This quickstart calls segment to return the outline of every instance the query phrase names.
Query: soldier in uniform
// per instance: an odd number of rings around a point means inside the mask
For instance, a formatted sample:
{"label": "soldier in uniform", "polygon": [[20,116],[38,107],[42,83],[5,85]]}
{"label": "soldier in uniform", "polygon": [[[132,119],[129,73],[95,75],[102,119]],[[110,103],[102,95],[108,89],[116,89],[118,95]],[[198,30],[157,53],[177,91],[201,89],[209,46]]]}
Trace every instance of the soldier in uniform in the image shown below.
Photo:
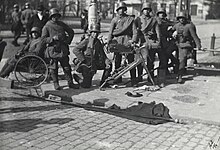
{"label": "soldier in uniform", "polygon": [[48,46],[46,50],[46,56],[47,58],[51,58],[49,68],[52,79],[53,79],[54,87],[56,90],[60,90],[61,88],[59,84],[58,77],[58,62],[60,63],[63,69],[65,76],[66,79],[68,83],[69,88],[79,88],[79,86],[73,83],[73,79],[71,73],[71,67],[69,63],[69,57],[68,55],[70,54],[69,49],[69,44],[71,44],[71,42],[74,36],[74,31],[67,25],[58,19],[62,16],[61,15],[58,10],[59,9],[53,8],[51,9],[50,10],[50,15],[49,17],[50,19],[43,28],[42,31],[42,37],[47,39],[48,45]]}
{"label": "soldier in uniform", "polygon": [[43,56],[44,52],[45,49],[42,47],[44,44],[41,45],[40,43],[42,42],[41,33],[41,29],[37,27],[33,27],[31,30],[32,37],[33,37],[31,41],[20,50],[18,51],[16,55],[9,58],[3,67],[0,73],[0,77],[4,78],[9,76],[10,74],[14,69],[15,65],[19,59],[21,57],[25,55],[26,54],[32,54],[40,56]]}
{"label": "soldier in uniform", "polygon": [[187,21],[186,14],[183,12],[181,12],[177,17],[178,23],[174,25],[173,30],[175,30],[177,33],[176,39],[177,41],[179,52],[179,65],[178,78],[177,82],[179,83],[183,83],[183,81],[182,77],[185,71],[186,64],[187,60],[187,54],[191,51],[193,50],[193,45],[192,41],[194,41],[198,49],[201,49],[201,42],[196,33],[195,28],[191,23]]}
{"label": "soldier in uniform", "polygon": [[[99,39],[98,40],[98,36],[100,32],[100,24],[92,24],[89,30],[88,37],[86,38],[82,41],[73,49],[73,53],[76,55],[77,59],[78,60],[74,60],[74,62],[77,66],[76,70],[81,73],[82,73],[83,79],[82,83],[80,83],[81,87],[86,88],[90,88],[92,84],[92,79],[97,70],[104,70],[101,80],[100,85],[110,76],[111,70],[111,64],[106,55],[104,51],[103,46]],[[106,84],[105,87],[107,86]]]}
{"label": "soldier in uniform", "polygon": [[[123,45],[127,47],[131,46],[132,43],[136,42],[137,38],[137,29],[134,22],[134,17],[130,16],[126,14],[127,8],[125,3],[123,2],[119,2],[117,8],[116,7],[117,15],[117,16],[112,19],[109,32],[107,44],[109,45],[112,41],[112,40],[116,40],[118,44]],[[115,68],[116,70],[121,67],[122,55],[122,53],[118,52],[116,52],[114,53],[115,57]],[[136,84],[136,70],[135,68],[131,70],[130,69],[131,83],[132,86]],[[133,62],[134,60],[134,54],[129,53],[127,56],[128,62],[129,63]],[[120,78],[116,81],[114,81],[114,83],[118,83],[122,82],[122,78]]]}
{"label": "soldier in uniform", "polygon": [[161,33],[161,48],[165,50],[166,51],[167,63],[167,74],[168,72],[168,62],[170,58],[171,62],[169,66],[171,65],[174,67],[174,71],[175,73],[177,69],[178,71],[179,62],[178,60],[172,53],[178,49],[175,43],[175,42],[172,37],[172,31],[169,31],[168,28],[173,26],[174,24],[174,22],[172,22],[166,18],[167,15],[165,9],[161,9],[157,11],[157,19],[158,23]]}
{"label": "soldier in uniform", "polygon": [[21,21],[20,17],[21,19],[21,11],[20,13],[18,4],[15,4],[14,7],[14,11],[12,13],[12,22],[13,20],[12,24],[12,28],[11,29],[14,34],[14,40],[12,42],[13,45],[16,46],[20,46],[17,41],[18,41],[19,36],[20,37],[22,29],[22,25]]}
{"label": "soldier in uniform", "polygon": [[23,25],[23,28],[24,26],[26,33],[26,37],[27,35],[26,39],[23,44],[25,45],[29,42],[30,38],[30,31],[31,29],[29,25],[29,22],[33,14],[33,12],[30,8],[30,3],[26,2],[28,3],[25,3],[25,9],[26,10],[22,11],[21,17],[21,21]]}
{"label": "soldier in uniform", "polygon": [[142,9],[142,15],[135,20],[137,20],[138,28],[139,32],[143,38],[141,42],[145,42],[146,50],[145,59],[147,60],[147,64],[148,68],[151,72],[151,76],[154,77],[154,74],[152,70],[154,69],[155,54],[158,53],[159,58],[159,62],[158,77],[158,85],[163,86],[164,86],[165,79],[166,63],[166,54],[165,50],[161,49],[161,34],[157,19],[156,18],[151,16],[151,13],[152,11],[150,3],[144,3]]}

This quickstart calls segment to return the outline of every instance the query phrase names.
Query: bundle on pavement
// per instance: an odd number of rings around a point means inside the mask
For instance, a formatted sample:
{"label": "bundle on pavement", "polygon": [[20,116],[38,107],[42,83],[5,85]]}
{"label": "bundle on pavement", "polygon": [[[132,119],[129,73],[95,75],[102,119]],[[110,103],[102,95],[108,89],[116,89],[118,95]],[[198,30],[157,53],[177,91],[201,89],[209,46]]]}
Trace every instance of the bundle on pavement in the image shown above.
{"label": "bundle on pavement", "polygon": [[134,105],[125,109],[121,109],[119,106],[115,105],[115,104],[108,108],[109,111],[114,113],[114,115],[129,119],[144,123],[151,124],[155,125],[168,122],[174,122],[169,113],[169,109],[162,103],[156,104],[154,100],[153,102],[149,103],[138,102],[138,104],[136,105]]}

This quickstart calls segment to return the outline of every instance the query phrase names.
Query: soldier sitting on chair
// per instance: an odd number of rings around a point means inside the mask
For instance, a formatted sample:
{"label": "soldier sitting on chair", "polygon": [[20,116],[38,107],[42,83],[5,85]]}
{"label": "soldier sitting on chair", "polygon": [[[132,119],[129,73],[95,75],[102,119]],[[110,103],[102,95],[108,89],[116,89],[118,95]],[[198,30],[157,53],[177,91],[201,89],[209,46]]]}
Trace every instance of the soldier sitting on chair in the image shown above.
{"label": "soldier sitting on chair", "polygon": [[103,46],[99,39],[98,40],[98,36],[100,32],[100,25],[98,24],[93,24],[89,30],[88,37],[83,40],[73,49],[73,53],[75,54],[77,58],[74,62],[76,64],[77,62],[77,68],[76,68],[78,72],[82,73],[83,79],[82,83],[80,83],[81,87],[86,88],[90,88],[92,84],[92,79],[97,70],[104,70],[101,80],[100,85],[109,77],[111,70],[111,64],[104,51]]}
{"label": "soldier sitting on chair", "polygon": [[41,47],[45,44],[39,44],[42,42],[41,33],[41,29],[37,27],[33,27],[31,30],[31,32],[33,39],[19,51],[18,51],[16,55],[8,59],[7,61],[0,72],[0,77],[4,78],[9,76],[12,71],[13,71],[16,64],[20,57],[21,57],[27,54],[32,54],[42,56],[44,54],[44,50],[45,48]]}

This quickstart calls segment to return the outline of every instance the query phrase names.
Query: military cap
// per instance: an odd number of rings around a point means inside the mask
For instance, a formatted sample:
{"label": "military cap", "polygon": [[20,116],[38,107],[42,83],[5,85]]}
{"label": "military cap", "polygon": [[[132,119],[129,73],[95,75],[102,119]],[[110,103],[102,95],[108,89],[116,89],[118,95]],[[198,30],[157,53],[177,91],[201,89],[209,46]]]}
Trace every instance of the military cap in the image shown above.
{"label": "military cap", "polygon": [[38,11],[43,11],[44,10],[44,6],[43,5],[39,5],[37,8]]}

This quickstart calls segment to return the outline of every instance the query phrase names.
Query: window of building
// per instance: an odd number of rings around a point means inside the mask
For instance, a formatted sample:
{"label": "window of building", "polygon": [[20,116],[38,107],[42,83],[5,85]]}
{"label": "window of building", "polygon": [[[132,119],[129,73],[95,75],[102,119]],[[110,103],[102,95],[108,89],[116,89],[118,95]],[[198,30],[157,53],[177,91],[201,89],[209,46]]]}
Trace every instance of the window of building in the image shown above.
{"label": "window of building", "polygon": [[191,5],[191,14],[192,16],[196,16],[197,14],[198,5]]}

